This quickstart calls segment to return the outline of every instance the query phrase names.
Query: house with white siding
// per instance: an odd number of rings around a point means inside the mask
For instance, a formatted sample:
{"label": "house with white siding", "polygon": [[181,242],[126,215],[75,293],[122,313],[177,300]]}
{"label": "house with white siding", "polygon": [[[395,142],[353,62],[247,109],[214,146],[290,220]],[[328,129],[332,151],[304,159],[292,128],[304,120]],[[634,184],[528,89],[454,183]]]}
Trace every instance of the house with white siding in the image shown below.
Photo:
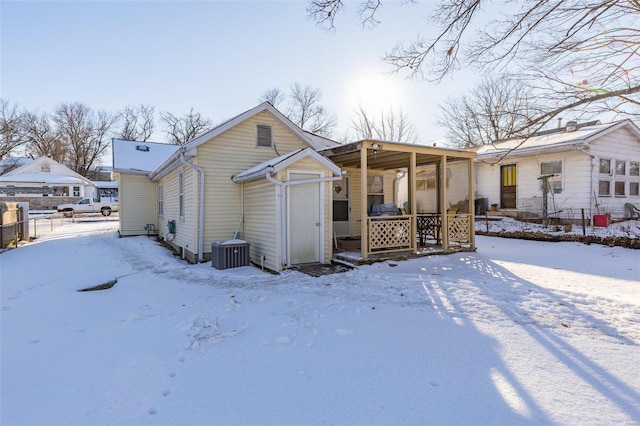
{"label": "house with white siding", "polygon": [[640,172],[640,130],[634,122],[627,119],[609,123],[592,122],[586,123],[569,122],[564,127],[536,133],[526,138],[517,138],[500,141],[478,148],[475,179],[476,197],[485,198],[503,212],[517,217],[556,218],[574,220],[581,219],[583,211],[586,218],[591,218],[597,214],[616,213],[624,216],[625,203],[640,204]]}
{"label": "house with white siding", "polygon": [[43,156],[22,165],[0,176],[0,196],[4,202],[14,201],[19,202],[30,202],[30,210],[55,210],[57,204],[76,202],[84,197],[93,197],[97,195],[95,191],[96,185],[95,183],[54,160]]}

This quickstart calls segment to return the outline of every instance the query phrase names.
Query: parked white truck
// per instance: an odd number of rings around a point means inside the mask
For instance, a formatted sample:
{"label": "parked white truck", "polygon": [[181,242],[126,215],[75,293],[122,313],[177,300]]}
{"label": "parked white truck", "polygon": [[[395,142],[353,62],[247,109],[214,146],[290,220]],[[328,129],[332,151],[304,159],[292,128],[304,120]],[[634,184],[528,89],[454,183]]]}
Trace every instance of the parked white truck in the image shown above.
{"label": "parked white truck", "polygon": [[84,198],[75,203],[62,204],[57,206],[57,211],[67,214],[96,213],[101,213],[105,216],[109,216],[113,212],[117,212],[119,209],[119,203],[113,202],[106,203],[93,201],[91,198]]}

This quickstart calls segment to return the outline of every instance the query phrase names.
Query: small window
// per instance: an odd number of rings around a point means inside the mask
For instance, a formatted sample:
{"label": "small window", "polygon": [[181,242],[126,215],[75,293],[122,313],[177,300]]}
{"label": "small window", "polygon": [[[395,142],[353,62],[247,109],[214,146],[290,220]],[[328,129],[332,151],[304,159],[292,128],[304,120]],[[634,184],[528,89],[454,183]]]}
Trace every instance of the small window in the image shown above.
{"label": "small window", "polygon": [[599,169],[599,173],[602,174],[611,174],[611,160],[609,159],[600,159]]}
{"label": "small window", "polygon": [[263,125],[257,125],[257,146],[262,147],[273,147],[272,138],[272,130],[271,126]]}
{"label": "small window", "polygon": [[369,210],[372,205],[377,204],[384,204],[384,181],[383,176],[367,176],[367,209]]}
{"label": "small window", "polygon": [[615,165],[615,174],[618,175],[624,176],[626,173],[626,162],[624,161],[616,160]]}
{"label": "small window", "polygon": [[159,216],[163,216],[163,185],[159,185],[158,188],[158,214]]}
{"label": "small window", "polygon": [[610,186],[610,181],[604,180],[606,181],[599,181],[599,195],[602,196],[609,196],[611,195]]}
{"label": "small window", "polygon": [[615,189],[615,196],[625,196],[625,182],[623,181],[616,181],[614,185]]}
{"label": "small window", "polygon": [[178,201],[179,217],[182,218],[184,217],[184,195],[183,190],[184,192],[183,177],[183,172],[181,169],[178,174]]}
{"label": "small window", "polygon": [[41,172],[46,173],[50,172],[50,164],[48,163],[44,163],[42,164],[41,165]]}
{"label": "small window", "polygon": [[560,174],[562,173],[562,163],[561,159],[556,161],[544,162],[541,163],[541,175],[545,175]]}
{"label": "small window", "polygon": [[78,186],[74,186],[73,189],[73,196],[80,196],[80,187]]}
{"label": "small window", "polygon": [[629,195],[632,196],[639,196],[640,194],[640,183],[638,182],[630,182],[629,187]]}
{"label": "small window", "polygon": [[640,176],[640,162],[636,162],[632,161],[630,162],[629,171],[629,175],[632,176]]}

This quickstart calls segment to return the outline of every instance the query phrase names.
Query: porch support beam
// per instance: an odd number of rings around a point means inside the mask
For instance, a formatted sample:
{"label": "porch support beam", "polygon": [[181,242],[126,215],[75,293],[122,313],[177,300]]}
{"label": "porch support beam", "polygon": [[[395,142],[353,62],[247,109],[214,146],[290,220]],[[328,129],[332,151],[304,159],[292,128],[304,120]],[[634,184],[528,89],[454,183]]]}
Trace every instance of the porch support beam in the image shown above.
{"label": "porch support beam", "polygon": [[408,176],[409,174],[408,184],[409,202],[410,210],[409,214],[413,217],[410,233],[411,249],[416,250],[417,248],[417,237],[416,233],[417,223],[417,209],[416,186],[416,161],[417,155],[415,151],[410,153]]}
{"label": "porch support beam", "polygon": [[448,210],[447,201],[448,198],[447,193],[447,156],[443,155],[441,158],[440,171],[440,189],[440,210],[442,217],[442,246],[445,253],[448,249],[449,239],[449,235],[448,231],[449,227],[449,223],[447,211]]}
{"label": "porch support beam", "polygon": [[369,249],[368,244],[368,223],[367,200],[367,192],[368,188],[367,183],[368,178],[367,171],[367,147],[365,143],[362,142],[360,152],[361,188],[360,192],[361,200],[361,213],[360,211],[361,219],[361,255],[364,261],[368,259],[368,253]]}
{"label": "porch support beam", "polygon": [[475,193],[474,170],[474,163],[473,159],[467,159],[468,169],[468,186],[469,190],[468,197],[469,202],[468,211],[470,212],[469,231],[471,249],[475,250],[475,208]]}

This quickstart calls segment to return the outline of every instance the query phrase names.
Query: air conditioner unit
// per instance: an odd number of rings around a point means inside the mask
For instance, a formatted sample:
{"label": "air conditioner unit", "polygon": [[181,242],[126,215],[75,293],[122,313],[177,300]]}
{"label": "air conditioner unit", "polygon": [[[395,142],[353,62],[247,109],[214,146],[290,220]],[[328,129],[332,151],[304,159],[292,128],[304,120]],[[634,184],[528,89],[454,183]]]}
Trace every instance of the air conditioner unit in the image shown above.
{"label": "air conditioner unit", "polygon": [[250,262],[249,253],[249,244],[243,240],[230,240],[222,242],[216,242],[212,243],[212,267],[218,269],[225,269],[245,266],[249,266]]}

